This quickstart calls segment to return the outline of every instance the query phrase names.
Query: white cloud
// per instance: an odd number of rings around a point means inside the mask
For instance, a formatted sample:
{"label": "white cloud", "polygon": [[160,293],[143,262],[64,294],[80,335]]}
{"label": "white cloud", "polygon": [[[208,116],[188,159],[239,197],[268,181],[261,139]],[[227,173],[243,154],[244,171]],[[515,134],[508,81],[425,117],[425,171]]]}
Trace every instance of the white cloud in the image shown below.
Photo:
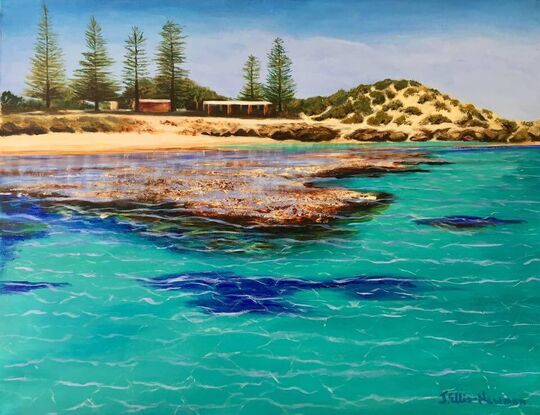
{"label": "white cloud", "polygon": [[[326,37],[299,37],[283,36],[294,65],[294,73],[299,96],[323,95],[335,92],[338,88],[350,88],[360,83],[369,83],[386,78],[398,78],[414,79],[468,102],[494,110],[504,117],[530,119],[540,118],[540,85],[537,74],[540,57],[539,39],[513,36],[448,36],[433,37],[392,37],[366,42],[362,42]],[[252,53],[266,61],[266,54],[276,34],[262,31],[237,31],[189,36],[187,46],[188,67],[191,77],[200,83],[211,87],[228,96],[235,96],[242,87],[242,66],[248,54]],[[25,38],[15,42],[6,42],[3,52],[2,73],[2,88],[21,92],[31,50],[31,43]],[[68,58],[68,69],[74,68],[79,60],[81,47],[75,38],[63,46]],[[110,44],[111,52],[121,62],[122,44]],[[148,50],[153,51],[156,45],[153,38]],[[119,74],[120,62],[115,67]]]}

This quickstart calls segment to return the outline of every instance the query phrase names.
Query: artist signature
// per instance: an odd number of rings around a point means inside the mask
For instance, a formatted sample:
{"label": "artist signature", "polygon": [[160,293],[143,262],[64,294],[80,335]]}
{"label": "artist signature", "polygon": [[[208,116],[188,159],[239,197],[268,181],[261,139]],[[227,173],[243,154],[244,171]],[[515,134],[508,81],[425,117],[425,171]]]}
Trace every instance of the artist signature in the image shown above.
{"label": "artist signature", "polygon": [[475,394],[456,391],[444,391],[439,395],[440,399],[439,403],[444,404],[465,404],[469,403],[474,404],[500,405],[511,406],[519,406],[526,405],[526,400],[522,398],[517,398],[509,397],[505,394],[497,395],[490,395],[485,392],[481,392]]}

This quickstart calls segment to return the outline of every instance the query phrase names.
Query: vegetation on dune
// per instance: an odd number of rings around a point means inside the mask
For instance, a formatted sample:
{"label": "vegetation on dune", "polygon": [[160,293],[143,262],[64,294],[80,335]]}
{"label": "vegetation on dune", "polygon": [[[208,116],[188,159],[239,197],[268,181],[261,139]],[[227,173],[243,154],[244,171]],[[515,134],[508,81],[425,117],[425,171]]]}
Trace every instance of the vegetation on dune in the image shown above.
{"label": "vegetation on dune", "polygon": [[422,115],[422,111],[418,107],[414,106],[409,106],[405,108],[403,112],[410,115],[414,115],[419,116],[417,115]]}
{"label": "vegetation on dune", "polygon": [[370,92],[370,96],[372,97],[372,103],[374,106],[384,104],[385,100],[386,102],[386,97],[384,93],[377,90]]}
{"label": "vegetation on dune", "polygon": [[448,105],[445,102],[437,101],[434,104],[435,109],[436,109],[439,111],[449,111]]}
{"label": "vegetation on dune", "polygon": [[517,130],[518,128],[518,126],[516,122],[511,120],[503,119],[498,119],[499,123],[502,125],[503,129],[513,132]]}
{"label": "vegetation on dune", "polygon": [[297,114],[302,113],[311,116],[313,120],[320,121],[328,119],[337,119],[346,124],[362,124],[370,126],[382,126],[392,124],[396,126],[410,126],[418,128],[446,123],[451,123],[459,127],[468,128],[497,129],[508,131],[518,131],[520,124],[507,120],[495,118],[493,112],[485,109],[479,109],[471,104],[463,104],[434,88],[430,88],[411,80],[396,80],[386,79],[370,85],[361,84],[347,91],[342,89],[331,95],[326,97],[321,96],[295,100],[291,108],[292,112]]}
{"label": "vegetation on dune", "polygon": [[364,117],[360,114],[358,113],[354,113],[353,115],[348,117],[343,120],[344,123],[352,124],[361,123],[364,121]]}
{"label": "vegetation on dune", "polygon": [[421,123],[424,125],[436,125],[444,123],[451,123],[452,121],[447,117],[441,114],[432,114],[427,116],[423,119]]}
{"label": "vegetation on dune", "polygon": [[407,80],[399,80],[394,82],[394,88],[398,91],[399,91],[409,86],[409,81]]}
{"label": "vegetation on dune", "polygon": [[394,122],[398,125],[405,125],[410,124],[407,119],[407,116],[405,115],[400,115]]}
{"label": "vegetation on dune", "polygon": [[423,104],[430,101],[433,101],[435,97],[434,96],[433,94],[427,93],[419,97],[417,102],[419,103],[417,104]]}
{"label": "vegetation on dune", "polygon": [[403,103],[399,100],[394,100],[390,102],[384,105],[383,105],[382,109],[385,111],[393,110],[397,110],[403,107]]}
{"label": "vegetation on dune", "polygon": [[374,115],[368,118],[367,120],[367,124],[371,126],[375,126],[386,125],[390,123],[392,120],[394,118],[390,115],[383,111],[379,111]]}

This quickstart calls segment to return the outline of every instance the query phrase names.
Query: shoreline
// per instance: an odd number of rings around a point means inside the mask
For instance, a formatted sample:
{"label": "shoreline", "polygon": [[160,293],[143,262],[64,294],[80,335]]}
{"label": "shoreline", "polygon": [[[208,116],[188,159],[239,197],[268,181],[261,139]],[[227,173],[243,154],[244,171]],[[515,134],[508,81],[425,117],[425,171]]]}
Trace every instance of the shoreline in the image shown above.
{"label": "shoreline", "polygon": [[[347,144],[361,148],[367,145],[385,144],[390,142],[359,141],[340,138],[324,142],[309,142],[294,140],[279,140],[263,137],[222,137],[203,135],[184,135],[161,132],[157,133],[101,133],[51,133],[40,135],[16,135],[0,138],[0,156],[49,155],[79,155],[166,152],[183,151],[217,150],[226,151],[235,146],[255,146],[259,145],[282,146],[288,144],[302,146]],[[486,147],[521,147],[525,146],[540,147],[540,143],[533,142],[507,143],[494,143],[476,142],[472,145],[462,141],[454,141],[455,147],[467,148]],[[432,140],[421,143],[438,143],[443,141]],[[418,142],[409,141],[413,145],[423,145]]]}
{"label": "shoreline", "polygon": [[161,115],[113,114],[70,112],[61,115],[41,114],[25,114],[2,117],[2,130],[0,134],[0,156],[12,155],[78,155],[213,150],[230,150],[236,146],[274,146],[293,145],[309,147],[315,145],[346,145],[367,149],[377,145],[400,148],[400,143],[414,144],[419,142],[432,143],[445,142],[462,147],[472,147],[480,144],[487,147],[537,145],[540,141],[528,140],[518,141],[470,140],[476,136],[471,128],[458,131],[470,132],[469,140],[448,139],[438,139],[440,131],[448,131],[440,126],[430,126],[418,131],[408,126],[395,130],[390,128],[364,129],[352,124],[344,124],[336,120],[314,121],[308,118],[296,119],[273,118],[261,119],[210,117],[194,117]]}

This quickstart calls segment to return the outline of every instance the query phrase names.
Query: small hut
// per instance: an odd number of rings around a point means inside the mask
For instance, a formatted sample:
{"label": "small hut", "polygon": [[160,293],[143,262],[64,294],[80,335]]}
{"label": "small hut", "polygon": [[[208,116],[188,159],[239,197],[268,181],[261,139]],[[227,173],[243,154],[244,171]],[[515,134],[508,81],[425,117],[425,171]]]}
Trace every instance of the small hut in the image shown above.
{"label": "small hut", "polygon": [[246,101],[233,100],[229,101],[203,101],[203,110],[209,115],[215,114],[216,115],[225,115],[230,116],[235,115],[239,116],[243,115],[254,116],[267,116],[270,114],[271,102],[265,101]]}
{"label": "small hut", "polygon": [[158,113],[159,112],[171,112],[171,104],[170,100],[166,99],[139,99],[139,108],[140,112]]}

